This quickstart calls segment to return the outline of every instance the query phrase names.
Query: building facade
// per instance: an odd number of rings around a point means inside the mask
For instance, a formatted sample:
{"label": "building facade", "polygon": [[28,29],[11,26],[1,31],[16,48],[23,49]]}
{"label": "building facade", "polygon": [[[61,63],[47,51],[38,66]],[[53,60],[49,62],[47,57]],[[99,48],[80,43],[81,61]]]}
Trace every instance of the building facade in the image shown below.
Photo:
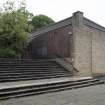
{"label": "building facade", "polygon": [[38,31],[31,34],[30,37],[29,45],[28,46],[26,56],[28,58],[57,58],[61,57],[62,58],[66,58],[70,60],[75,68],[79,71],[78,74],[79,75],[83,76],[98,75],[104,75],[105,73],[105,28],[88,19],[84,17],[82,12],[78,11],[74,13],[73,13],[72,17],[66,19],[57,23],[53,24]]}

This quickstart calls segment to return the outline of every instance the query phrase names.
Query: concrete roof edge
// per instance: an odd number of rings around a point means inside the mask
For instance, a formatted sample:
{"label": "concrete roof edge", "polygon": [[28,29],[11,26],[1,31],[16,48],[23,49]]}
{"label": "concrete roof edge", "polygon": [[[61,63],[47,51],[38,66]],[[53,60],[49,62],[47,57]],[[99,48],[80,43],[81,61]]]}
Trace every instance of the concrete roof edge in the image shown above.
{"label": "concrete roof edge", "polygon": [[35,32],[32,32],[30,36],[32,37],[30,38],[32,38],[38,35],[48,32],[61,27],[68,25],[72,23],[72,17],[68,17],[70,18],[67,18],[58,22],[55,23],[47,26],[43,28],[42,28],[39,30]]}
{"label": "concrete roof edge", "polygon": [[95,22],[91,20],[86,18],[85,16],[83,20],[85,25],[90,26],[94,28],[98,29],[102,31],[105,31],[105,27],[102,26]]}

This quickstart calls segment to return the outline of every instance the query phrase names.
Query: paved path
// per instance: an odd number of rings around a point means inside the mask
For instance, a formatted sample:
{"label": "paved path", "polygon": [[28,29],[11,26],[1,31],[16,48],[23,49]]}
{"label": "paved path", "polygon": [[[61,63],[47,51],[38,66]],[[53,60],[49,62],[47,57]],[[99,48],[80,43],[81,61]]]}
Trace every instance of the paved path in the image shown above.
{"label": "paved path", "polygon": [[103,85],[90,86],[90,87],[81,88],[72,90],[62,91],[63,92],[50,93],[41,95],[33,96],[18,98],[11,99],[3,101],[0,101],[0,105],[105,105],[105,84],[101,84]]}

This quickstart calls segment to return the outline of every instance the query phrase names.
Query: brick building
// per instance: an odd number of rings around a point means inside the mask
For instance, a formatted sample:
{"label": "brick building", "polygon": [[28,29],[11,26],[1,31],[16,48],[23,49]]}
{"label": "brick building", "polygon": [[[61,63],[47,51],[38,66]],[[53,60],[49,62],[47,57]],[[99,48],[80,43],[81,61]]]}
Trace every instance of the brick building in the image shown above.
{"label": "brick building", "polygon": [[30,35],[29,44],[26,53],[26,57],[29,58],[63,58],[67,59],[72,62],[73,66],[79,71],[79,75],[85,76],[94,75],[104,74],[105,72],[105,28],[90,20],[84,17],[82,12],[78,11],[74,13],[73,13],[72,17],[66,19],[57,23],[55,23],[36,32],[34,32]]}

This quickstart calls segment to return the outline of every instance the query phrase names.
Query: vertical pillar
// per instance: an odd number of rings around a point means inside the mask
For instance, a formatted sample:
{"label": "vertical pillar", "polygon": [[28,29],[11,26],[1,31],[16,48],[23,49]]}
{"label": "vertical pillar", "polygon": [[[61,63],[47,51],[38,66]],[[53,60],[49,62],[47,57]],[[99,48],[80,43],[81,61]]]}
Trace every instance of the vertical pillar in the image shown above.
{"label": "vertical pillar", "polygon": [[73,12],[72,20],[73,36],[73,64],[74,68],[75,68],[79,71],[78,75],[79,73],[79,76],[88,76],[90,75],[90,71],[89,71],[91,68],[91,64],[90,62],[91,56],[90,52],[91,53],[90,49],[91,50],[90,46],[91,47],[90,37],[88,29],[86,28],[83,22],[84,17],[83,16],[83,12],[78,11],[74,13]]}
{"label": "vertical pillar", "polygon": [[83,26],[83,12],[78,11],[74,13],[73,12],[72,21],[72,25],[76,25],[74,26],[79,27]]}

